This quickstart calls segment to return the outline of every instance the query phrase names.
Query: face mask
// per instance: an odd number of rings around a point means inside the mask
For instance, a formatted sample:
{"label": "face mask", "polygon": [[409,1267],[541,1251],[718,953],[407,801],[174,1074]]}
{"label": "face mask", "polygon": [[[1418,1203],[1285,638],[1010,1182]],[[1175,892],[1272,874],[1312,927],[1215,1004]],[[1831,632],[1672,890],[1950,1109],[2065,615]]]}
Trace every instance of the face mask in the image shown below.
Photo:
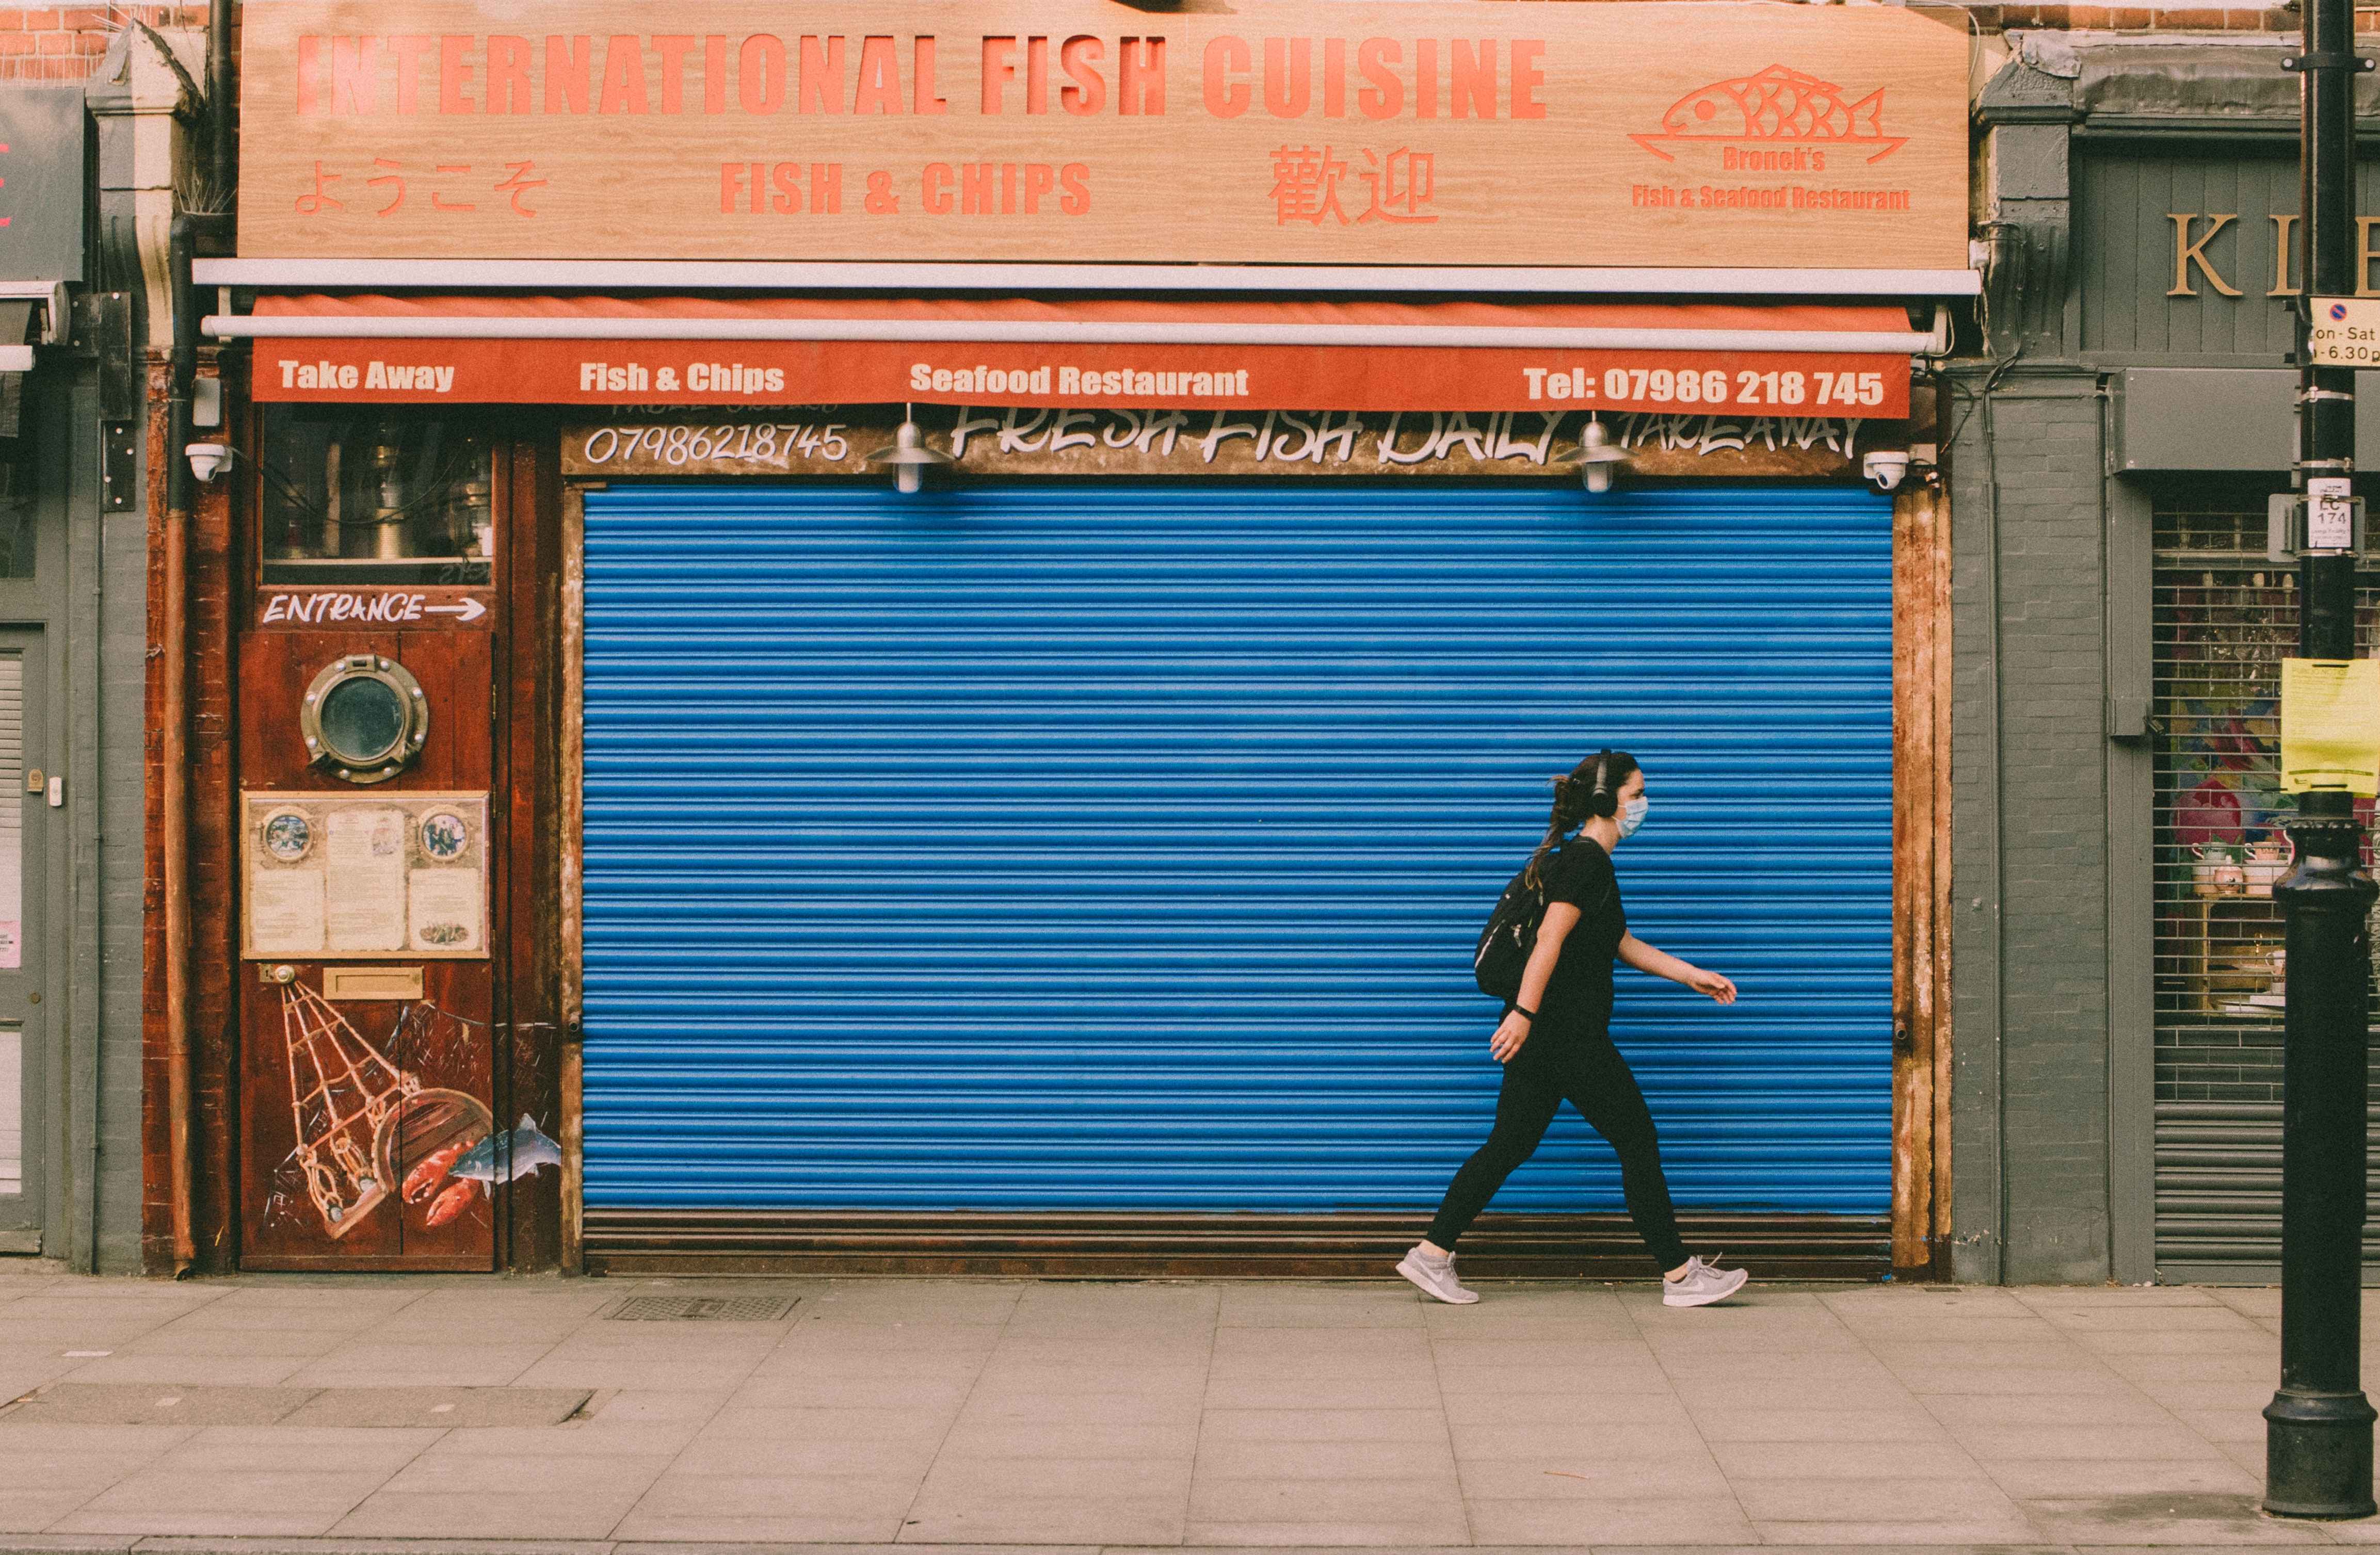
{"label": "face mask", "polygon": [[1623,839],[1633,836],[1642,824],[1649,808],[1649,800],[1642,796],[1622,804],[1619,818],[1619,836]]}

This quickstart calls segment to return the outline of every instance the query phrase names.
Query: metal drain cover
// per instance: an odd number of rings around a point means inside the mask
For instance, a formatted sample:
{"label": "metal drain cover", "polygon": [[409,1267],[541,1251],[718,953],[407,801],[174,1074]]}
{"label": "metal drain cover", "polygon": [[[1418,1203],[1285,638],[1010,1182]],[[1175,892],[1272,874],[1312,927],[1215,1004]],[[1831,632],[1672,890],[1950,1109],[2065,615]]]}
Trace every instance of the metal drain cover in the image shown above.
{"label": "metal drain cover", "polygon": [[642,1295],[629,1297],[606,1316],[612,1320],[648,1321],[692,1321],[774,1322],[783,1320],[797,1303],[798,1297],[766,1295],[726,1297],[664,1295]]}

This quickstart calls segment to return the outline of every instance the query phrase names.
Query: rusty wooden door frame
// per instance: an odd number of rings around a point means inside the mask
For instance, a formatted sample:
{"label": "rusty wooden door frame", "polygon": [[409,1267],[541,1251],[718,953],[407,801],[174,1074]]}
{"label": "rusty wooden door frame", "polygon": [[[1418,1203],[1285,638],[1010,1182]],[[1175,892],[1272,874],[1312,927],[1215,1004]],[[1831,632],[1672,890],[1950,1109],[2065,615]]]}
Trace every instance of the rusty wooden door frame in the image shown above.
{"label": "rusty wooden door frame", "polygon": [[582,849],[584,749],[584,484],[567,483],[562,491],[560,637],[558,905],[560,943],[558,1007],[564,1038],[561,1072],[562,1216],[562,1265],[567,1274],[584,1273],[584,1209]]}
{"label": "rusty wooden door frame", "polygon": [[1892,1195],[1893,1265],[1903,1276],[1934,1277],[1947,1272],[1950,1203],[1950,749],[1951,664],[1949,509],[1946,488],[1923,485],[1902,492],[1894,503],[1893,1122]]}

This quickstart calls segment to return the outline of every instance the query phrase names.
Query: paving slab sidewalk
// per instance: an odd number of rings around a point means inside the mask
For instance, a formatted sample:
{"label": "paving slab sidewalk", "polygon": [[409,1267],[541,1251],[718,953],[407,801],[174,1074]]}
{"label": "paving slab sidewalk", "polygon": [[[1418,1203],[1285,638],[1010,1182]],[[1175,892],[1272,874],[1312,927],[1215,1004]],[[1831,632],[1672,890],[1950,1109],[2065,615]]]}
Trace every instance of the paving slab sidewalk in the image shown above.
{"label": "paving slab sidewalk", "polygon": [[[0,1261],[0,1550],[154,1555],[856,1555],[894,1542],[983,1551],[1358,1549],[2058,1551],[2380,1543],[2380,1523],[2279,1522],[2257,1512],[2265,1405],[2277,1372],[2277,1292],[2183,1288],[2048,1289],[1763,1285],[1712,1309],[1665,1309],[1655,1286],[1486,1282],[1476,1307],[1428,1304],[1400,1282],[1077,1283],[1001,1281],[674,1281],[264,1275],[178,1283],[88,1279]],[[621,1319],[624,1300],[653,1294],[704,1299],[714,1315],[685,1321]],[[773,1320],[750,1315],[756,1296],[794,1303]]]}

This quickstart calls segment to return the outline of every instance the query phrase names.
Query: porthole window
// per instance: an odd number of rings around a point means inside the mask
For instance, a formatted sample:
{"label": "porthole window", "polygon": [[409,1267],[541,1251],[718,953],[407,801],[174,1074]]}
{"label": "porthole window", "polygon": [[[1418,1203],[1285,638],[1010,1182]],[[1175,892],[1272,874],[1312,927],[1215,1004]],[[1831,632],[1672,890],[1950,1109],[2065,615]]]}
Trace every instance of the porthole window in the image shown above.
{"label": "porthole window", "polygon": [[370,653],[342,657],[318,674],[308,690],[299,722],[310,765],[342,780],[361,785],[385,782],[409,768],[426,743],[429,718],[425,694],[414,677],[394,660]]}

